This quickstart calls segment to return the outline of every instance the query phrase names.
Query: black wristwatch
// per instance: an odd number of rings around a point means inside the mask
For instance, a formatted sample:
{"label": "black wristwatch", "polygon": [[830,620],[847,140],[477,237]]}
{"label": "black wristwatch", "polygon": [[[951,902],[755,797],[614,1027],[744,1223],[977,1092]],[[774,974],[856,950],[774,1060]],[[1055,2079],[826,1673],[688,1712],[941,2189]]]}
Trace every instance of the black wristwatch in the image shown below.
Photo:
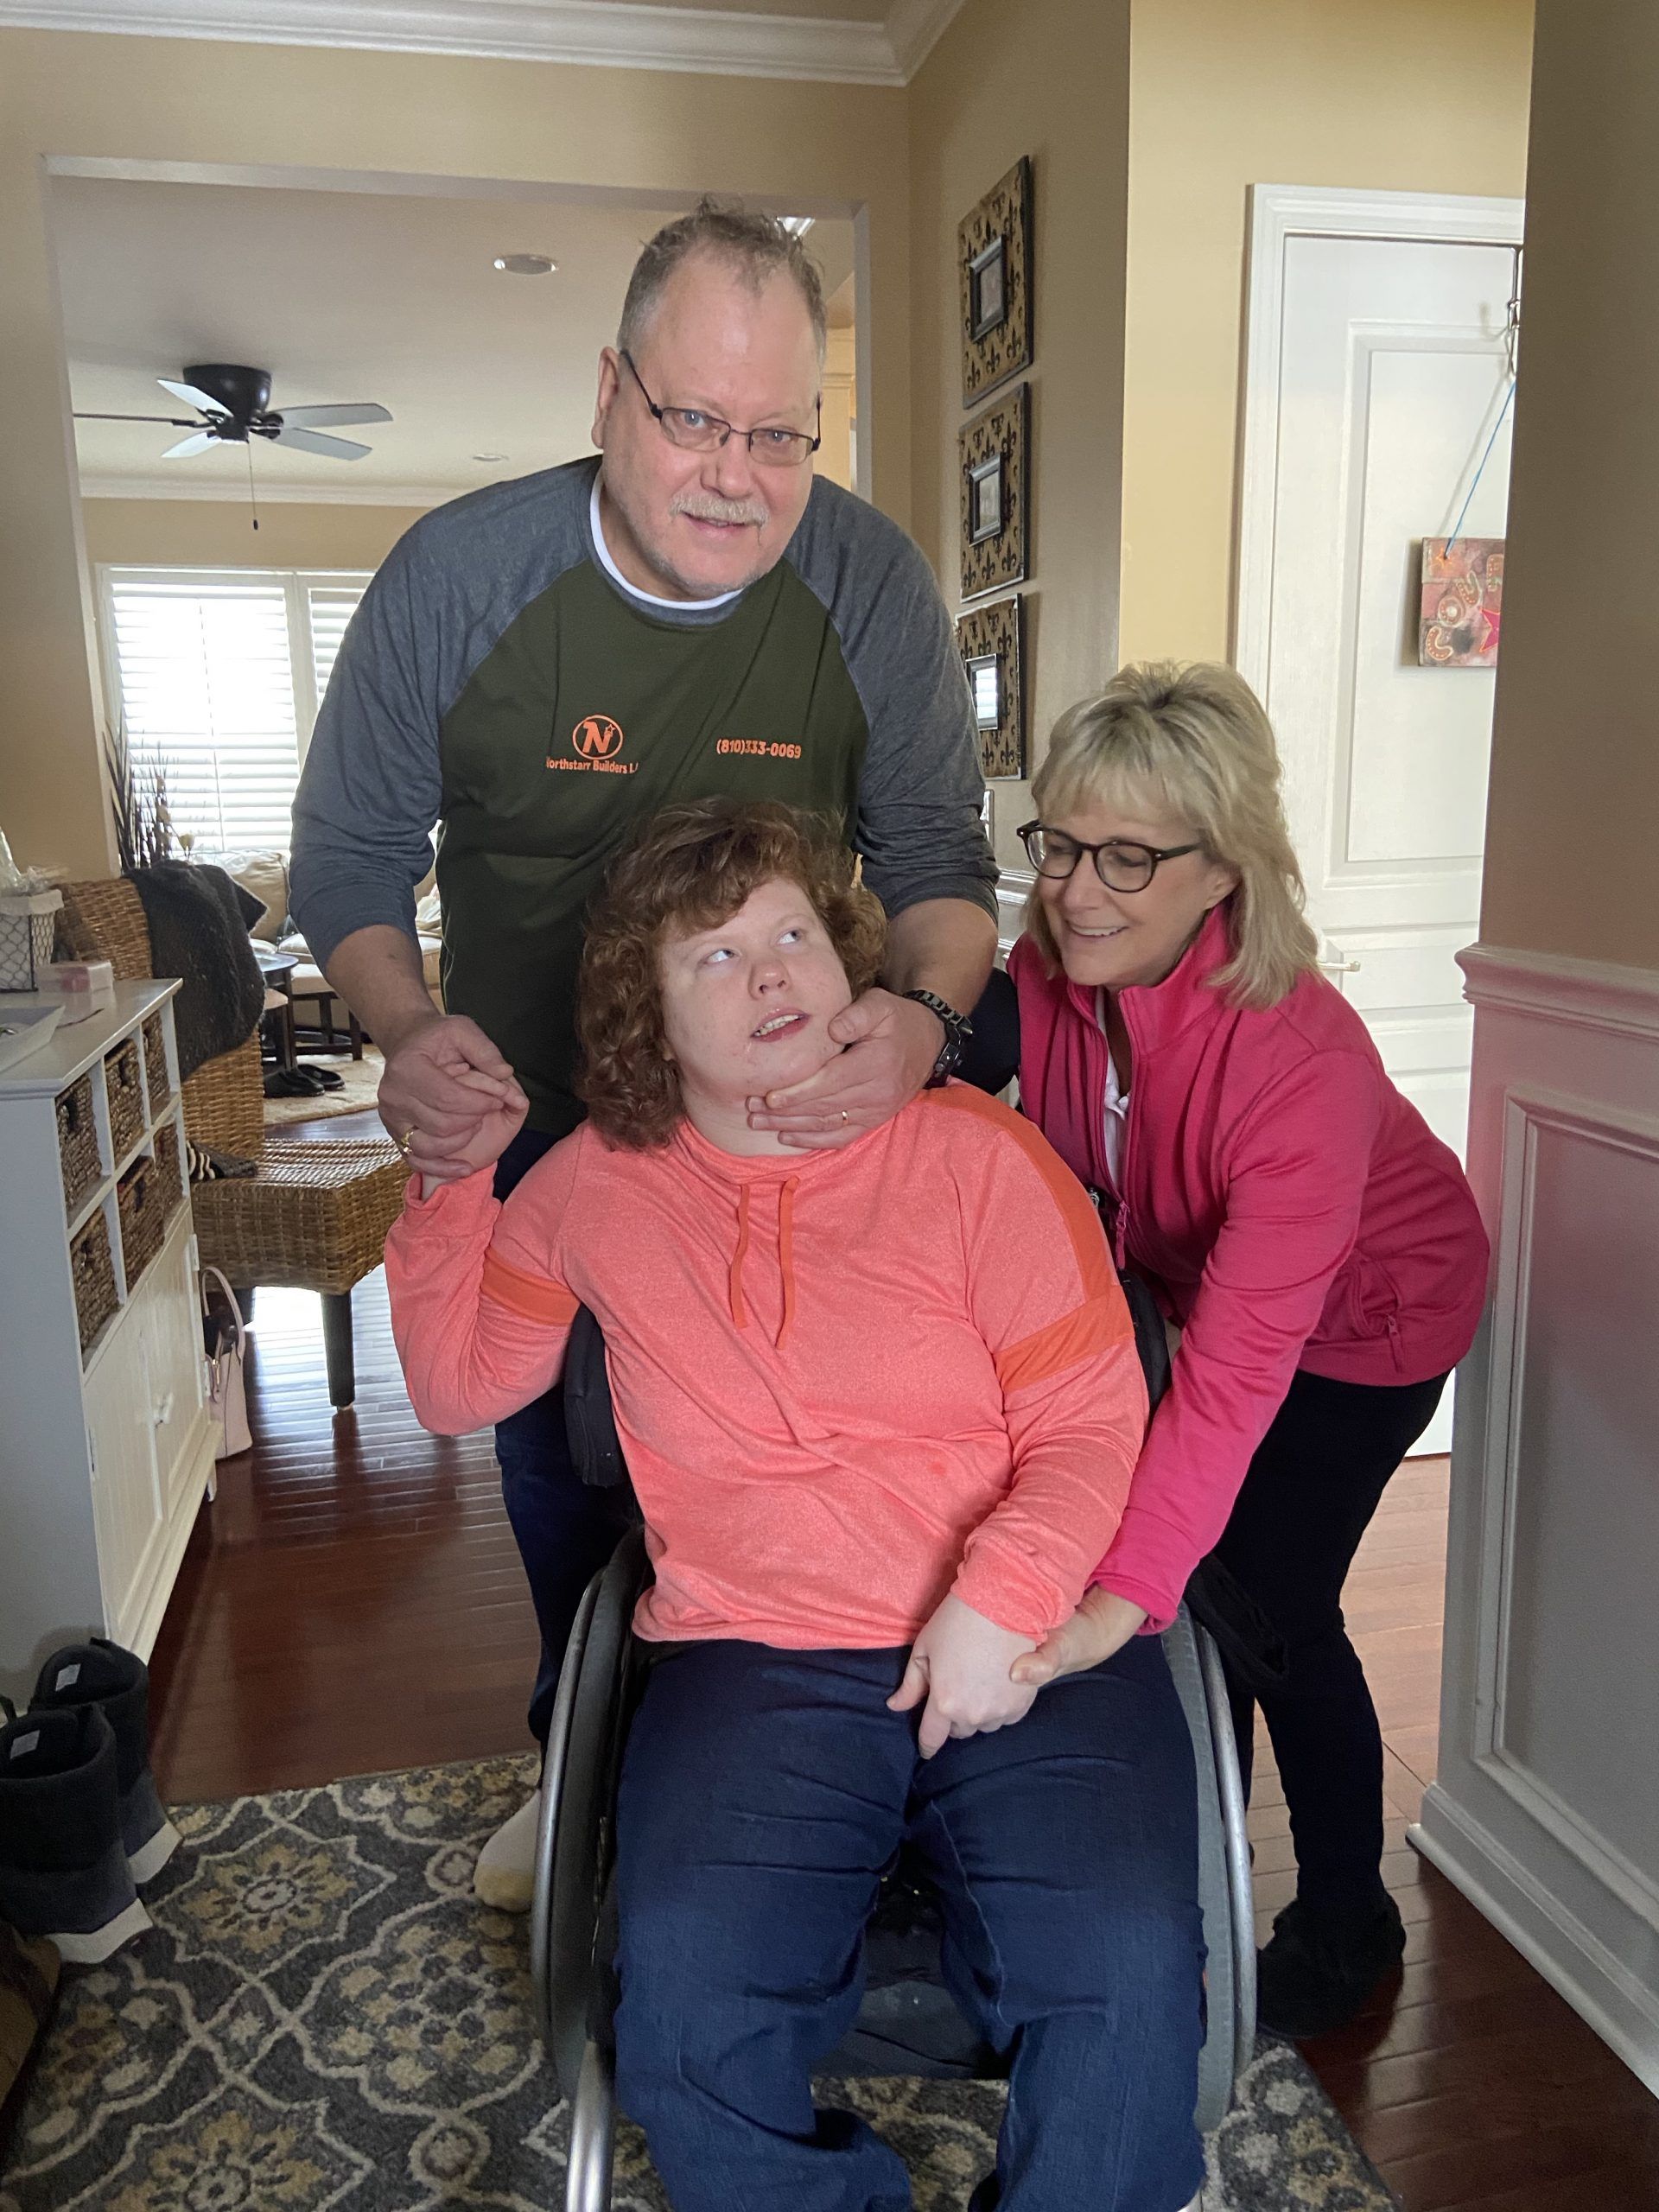
{"label": "black wristwatch", "polygon": [[946,1033],[925,1088],[941,1087],[961,1065],[966,1041],[974,1033],[969,1020],[940,996],[928,989],[917,988],[900,995],[922,1005],[939,1019]]}

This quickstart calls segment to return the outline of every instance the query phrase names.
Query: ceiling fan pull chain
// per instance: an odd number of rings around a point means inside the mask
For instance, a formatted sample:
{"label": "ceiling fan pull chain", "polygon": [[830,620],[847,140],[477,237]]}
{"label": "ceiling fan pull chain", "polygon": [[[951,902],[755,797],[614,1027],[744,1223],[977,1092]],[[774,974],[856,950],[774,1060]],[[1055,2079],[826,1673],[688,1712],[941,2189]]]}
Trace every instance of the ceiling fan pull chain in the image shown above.
{"label": "ceiling fan pull chain", "polygon": [[255,533],[259,530],[253,462],[252,445],[250,440],[245,448],[249,478],[251,515],[251,528]]}

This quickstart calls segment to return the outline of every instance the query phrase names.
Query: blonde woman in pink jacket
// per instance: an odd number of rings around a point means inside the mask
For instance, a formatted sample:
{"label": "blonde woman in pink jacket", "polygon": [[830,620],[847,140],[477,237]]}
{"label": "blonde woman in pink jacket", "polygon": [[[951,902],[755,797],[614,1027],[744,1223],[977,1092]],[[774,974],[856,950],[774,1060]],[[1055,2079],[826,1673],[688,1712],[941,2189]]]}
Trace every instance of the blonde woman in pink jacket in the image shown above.
{"label": "blonde woman in pink jacket", "polygon": [[[1102,1205],[1118,1263],[1146,1276],[1180,1338],[1121,1525],[1076,1615],[1015,1673],[1033,1682],[1095,1665],[1144,1627],[1166,1622],[1192,1569],[1212,1549],[1269,1618],[1287,1649],[1285,1679],[1261,1698],[1290,1811],[1300,1885],[1259,1961],[1262,2021],[1294,2037],[1324,2033],[1352,2016],[1403,1953],[1403,1928],[1382,1880],[1382,1752],[1376,1716],[1339,1602],[1348,1567],[1390,1476],[1429,1423],[1452,1369],[1471,1346],[1484,1298],[1487,1243],[1459,1163],[1390,1081],[1360,1015],[1318,971],[1268,718],[1247,684],[1221,665],[1132,667],[1061,719],[1033,791],[1037,818],[1020,832],[1037,878],[1026,928],[1007,963],[1019,993],[1022,1107]],[[1255,1699],[1236,1679],[1235,1717],[1248,1785]]]}

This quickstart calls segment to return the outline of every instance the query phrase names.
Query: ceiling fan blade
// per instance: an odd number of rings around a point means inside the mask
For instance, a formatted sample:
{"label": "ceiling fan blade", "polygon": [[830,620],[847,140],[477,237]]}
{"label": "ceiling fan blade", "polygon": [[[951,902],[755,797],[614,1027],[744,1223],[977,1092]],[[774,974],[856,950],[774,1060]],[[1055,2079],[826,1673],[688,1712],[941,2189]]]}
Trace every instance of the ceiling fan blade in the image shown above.
{"label": "ceiling fan blade", "polygon": [[290,429],[285,424],[274,441],[276,444],[344,461],[356,461],[369,454],[372,448],[367,445],[301,429]]}
{"label": "ceiling fan blade", "polygon": [[200,430],[185,438],[166,450],[161,457],[167,460],[191,457],[204,452],[219,442],[208,430]]}
{"label": "ceiling fan blade", "polygon": [[229,417],[230,411],[222,403],[196,387],[183,382],[162,378],[157,379],[163,388],[185,404],[210,416]]}
{"label": "ceiling fan blade", "polygon": [[102,420],[154,423],[181,428],[194,427],[185,419],[87,410],[74,410],[73,420]]}
{"label": "ceiling fan blade", "polygon": [[391,421],[391,414],[385,406],[373,403],[351,403],[302,406],[278,410],[285,425],[311,429]]}

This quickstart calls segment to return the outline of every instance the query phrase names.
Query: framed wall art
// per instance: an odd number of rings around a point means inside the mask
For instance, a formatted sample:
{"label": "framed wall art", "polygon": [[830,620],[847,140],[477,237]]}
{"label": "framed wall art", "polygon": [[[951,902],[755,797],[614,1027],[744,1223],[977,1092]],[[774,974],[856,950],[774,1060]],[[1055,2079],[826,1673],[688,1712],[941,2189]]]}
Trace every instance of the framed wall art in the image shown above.
{"label": "framed wall art", "polygon": [[963,352],[963,395],[964,406],[1030,365],[1033,357],[1032,163],[1024,156],[959,224],[957,252]]}
{"label": "framed wall art", "polygon": [[975,707],[983,774],[987,781],[1022,779],[1027,774],[1022,671],[1023,599],[1018,594],[968,610],[957,621],[957,637]]}
{"label": "framed wall art", "polygon": [[1419,632],[1419,662],[1422,666],[1495,668],[1499,651],[1505,541],[1502,538],[1460,537],[1454,541],[1425,537],[1421,548],[1421,582]]}
{"label": "framed wall art", "polygon": [[972,418],[959,433],[961,539],[960,596],[965,601],[1023,582],[1028,571],[1028,522],[1029,385],[1023,385]]}

